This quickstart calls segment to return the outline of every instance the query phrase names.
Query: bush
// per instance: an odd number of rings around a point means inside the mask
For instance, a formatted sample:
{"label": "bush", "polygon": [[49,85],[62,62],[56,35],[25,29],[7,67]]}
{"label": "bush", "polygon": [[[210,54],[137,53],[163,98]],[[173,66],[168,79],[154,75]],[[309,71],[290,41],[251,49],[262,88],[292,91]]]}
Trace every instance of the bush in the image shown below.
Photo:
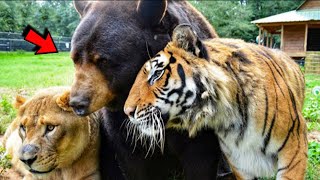
{"label": "bush", "polygon": [[16,114],[16,112],[11,103],[8,97],[6,96],[2,96],[0,100],[0,115],[1,113],[0,120],[0,134],[4,134],[7,128],[14,118]]}
{"label": "bush", "polygon": [[303,110],[303,115],[307,121],[316,122],[320,120],[320,95],[312,95],[309,99],[309,100],[308,104],[305,104],[305,106]]}
{"label": "bush", "polygon": [[20,55],[22,55],[26,54],[26,51],[21,49],[17,50],[15,52]]}
{"label": "bush", "polygon": [[5,154],[5,150],[1,145],[0,148],[0,175],[4,173],[7,170],[5,169],[10,169],[11,167],[10,159],[12,159],[7,155]]}
{"label": "bush", "polygon": [[309,141],[308,150],[308,155],[309,161],[313,164],[320,164],[320,144],[314,141],[310,142]]}
{"label": "bush", "polygon": [[308,171],[306,180],[307,179],[316,179],[320,177],[320,144],[314,141],[308,143]]}

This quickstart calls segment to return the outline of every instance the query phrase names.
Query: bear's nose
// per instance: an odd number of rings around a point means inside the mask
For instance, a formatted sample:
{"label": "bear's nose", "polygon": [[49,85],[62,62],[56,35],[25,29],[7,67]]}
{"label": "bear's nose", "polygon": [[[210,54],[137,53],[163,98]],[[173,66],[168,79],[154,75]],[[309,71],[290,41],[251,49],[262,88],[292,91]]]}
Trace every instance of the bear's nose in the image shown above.
{"label": "bear's nose", "polygon": [[31,166],[33,162],[37,159],[37,155],[40,148],[37,146],[32,144],[28,144],[24,146],[23,146],[21,150],[21,155],[20,160],[26,164],[26,165]]}
{"label": "bear's nose", "polygon": [[84,116],[88,114],[88,109],[90,102],[85,98],[83,98],[79,96],[74,96],[76,97],[71,97],[70,102],[69,100],[69,104],[73,109],[76,114],[80,116]]}
{"label": "bear's nose", "polygon": [[124,110],[125,114],[130,117],[134,117],[134,115],[136,108],[134,107],[125,107]]}

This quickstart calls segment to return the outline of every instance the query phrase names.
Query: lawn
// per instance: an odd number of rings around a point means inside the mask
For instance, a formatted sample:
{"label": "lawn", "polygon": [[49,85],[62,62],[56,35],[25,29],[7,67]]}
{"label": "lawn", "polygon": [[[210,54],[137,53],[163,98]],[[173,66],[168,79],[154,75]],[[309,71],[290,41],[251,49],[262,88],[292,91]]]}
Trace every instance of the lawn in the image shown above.
{"label": "lawn", "polygon": [[[34,53],[20,52],[0,52],[0,134],[4,133],[6,128],[15,116],[15,111],[11,104],[16,94],[21,94],[27,97],[31,96],[36,89],[52,86],[57,86],[72,85],[74,70],[73,63],[69,56],[69,53],[64,53],[40,55],[34,55]],[[317,96],[312,94],[312,89],[316,86],[320,86],[320,75],[305,75],[306,83],[306,98],[305,100],[303,114],[308,122],[308,132],[320,132],[320,95]],[[320,178],[320,144],[316,142],[310,142],[309,145],[309,153],[308,151],[309,158],[307,178],[311,180]],[[0,160],[0,166],[2,163]]]}
{"label": "lawn", "polygon": [[34,53],[20,51],[22,52],[0,52],[0,134],[4,133],[6,128],[15,116],[15,110],[11,108],[11,104],[13,101],[15,96],[18,94],[28,97],[32,95],[37,89],[53,86],[66,86],[72,84],[74,71],[73,64],[68,52],[54,54],[34,55]]}
{"label": "lawn", "polygon": [[0,52],[0,88],[10,88],[19,89],[23,88],[32,89],[53,86],[70,85],[72,82],[74,70],[72,61],[69,56],[69,53],[65,52],[56,54],[34,55],[34,53],[20,52]]}

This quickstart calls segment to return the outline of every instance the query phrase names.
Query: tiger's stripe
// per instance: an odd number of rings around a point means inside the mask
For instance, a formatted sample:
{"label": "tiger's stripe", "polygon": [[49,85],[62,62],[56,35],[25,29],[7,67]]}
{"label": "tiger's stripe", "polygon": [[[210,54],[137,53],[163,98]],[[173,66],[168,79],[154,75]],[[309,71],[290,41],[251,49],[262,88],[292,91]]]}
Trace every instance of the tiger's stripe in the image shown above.
{"label": "tiger's stripe", "polygon": [[[138,111],[143,107],[148,106],[160,110],[166,128],[184,129],[189,132],[190,138],[196,136],[199,131],[205,128],[210,128],[214,129],[219,139],[221,147],[237,179],[252,179],[262,177],[269,177],[276,174],[278,179],[303,179],[306,170],[307,154],[306,124],[301,112],[304,98],[304,77],[297,64],[283,52],[233,39],[216,39],[200,41],[188,26],[183,25],[175,29],[172,40],[165,49],[159,52],[156,57],[147,62],[141,71],[146,73],[139,73],[127,99],[125,109],[129,107]],[[136,122],[145,117],[149,116],[150,112],[145,111],[130,118]],[[148,83],[149,78],[158,79],[152,84]]]}

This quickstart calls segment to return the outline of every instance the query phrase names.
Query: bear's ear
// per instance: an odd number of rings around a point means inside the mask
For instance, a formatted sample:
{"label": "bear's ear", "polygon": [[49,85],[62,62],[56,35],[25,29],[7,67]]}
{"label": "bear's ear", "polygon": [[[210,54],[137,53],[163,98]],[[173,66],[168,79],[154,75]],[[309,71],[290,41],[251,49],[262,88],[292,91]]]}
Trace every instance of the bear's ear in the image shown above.
{"label": "bear's ear", "polygon": [[65,111],[72,111],[72,109],[70,105],[69,106],[70,95],[70,91],[65,91],[64,93],[57,97],[56,102],[59,107]]}
{"label": "bear's ear", "polygon": [[26,98],[23,97],[19,95],[17,95],[14,104],[13,102],[13,106],[17,109],[18,109],[26,102]]}
{"label": "bear's ear", "polygon": [[138,3],[137,8],[137,12],[145,26],[147,27],[151,27],[159,25],[161,21],[165,15],[167,7],[167,0],[140,0]]}
{"label": "bear's ear", "polygon": [[84,11],[86,7],[89,3],[88,1],[78,0],[74,0],[73,3],[76,10],[82,18],[82,15],[83,17]]}
{"label": "bear's ear", "polygon": [[209,59],[208,58],[207,52],[205,47],[200,40],[190,24],[180,24],[173,30],[172,41],[174,44],[176,46],[194,54],[195,55],[201,58]]}

